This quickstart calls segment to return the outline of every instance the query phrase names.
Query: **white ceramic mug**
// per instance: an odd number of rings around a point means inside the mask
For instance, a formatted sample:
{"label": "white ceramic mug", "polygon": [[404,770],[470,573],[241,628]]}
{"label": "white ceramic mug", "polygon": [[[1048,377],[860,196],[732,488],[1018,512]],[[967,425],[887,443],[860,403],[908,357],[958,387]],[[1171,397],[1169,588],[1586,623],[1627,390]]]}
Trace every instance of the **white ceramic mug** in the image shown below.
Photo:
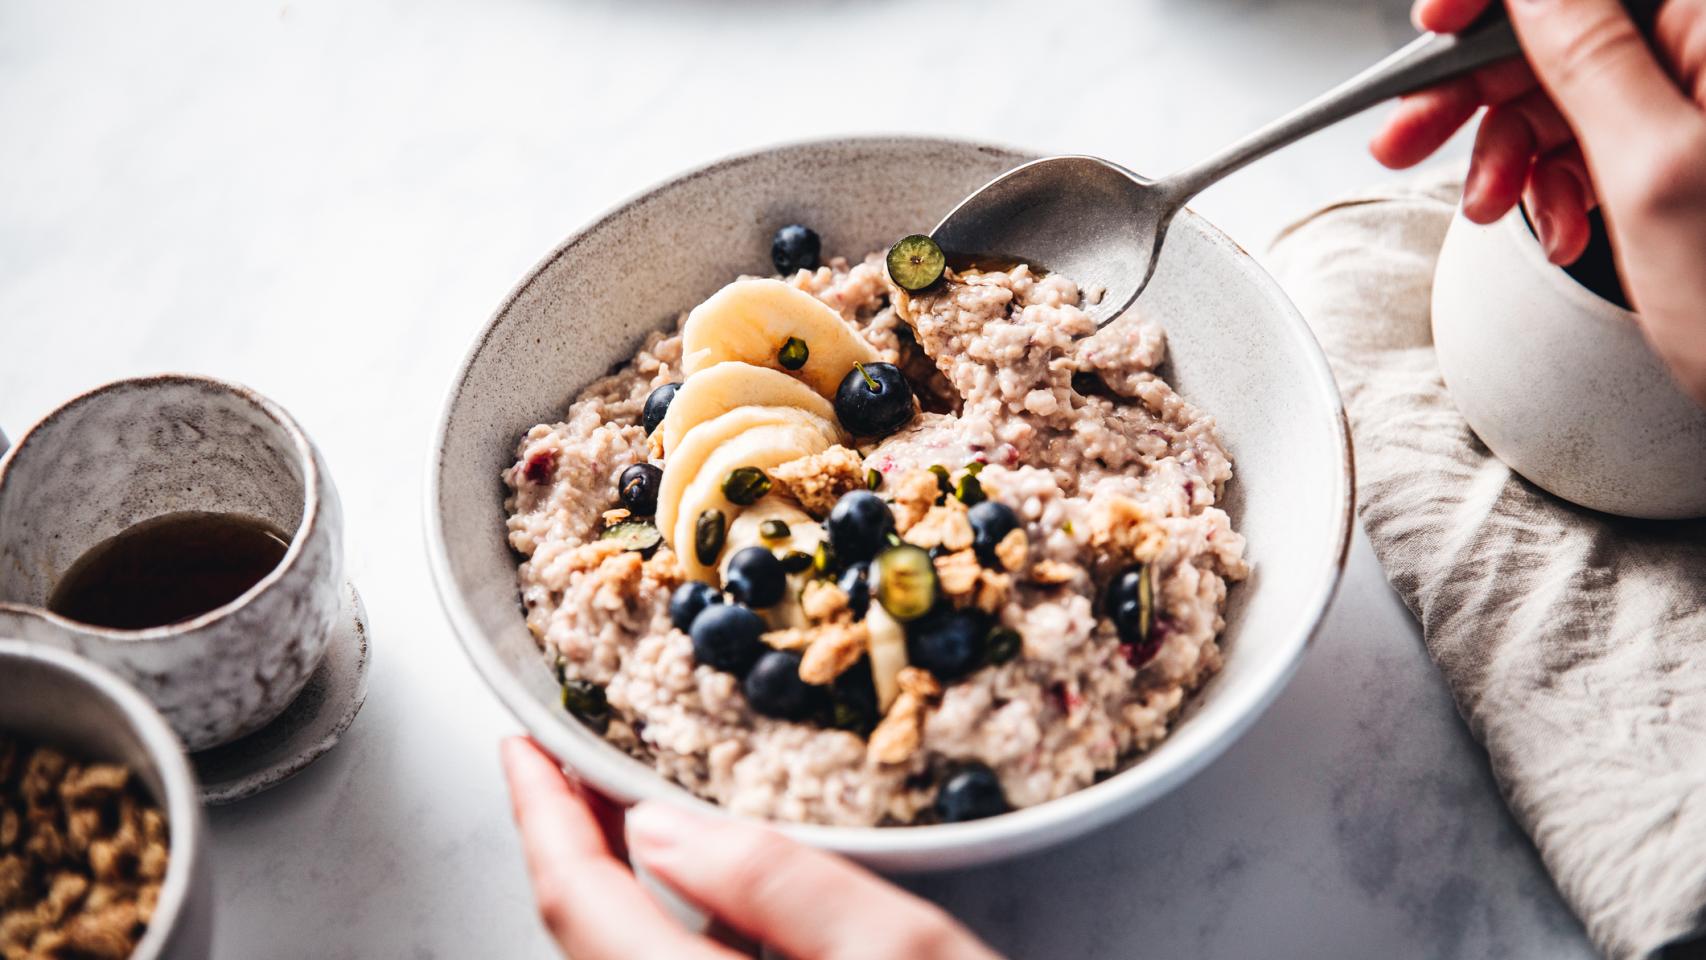
{"label": "white ceramic mug", "polygon": [[[343,576],[341,507],[326,466],[307,436],[283,409],[245,387],[200,376],[160,375],[110,383],[73,399],[30,428],[0,461],[0,634],[74,650],[119,674],[153,701],[191,751],[227,742],[263,727],[293,700],[323,656],[339,606]],[[257,518],[291,534],[289,548],[277,567],[235,600],[183,622],[139,630],[112,629],[75,622],[45,609],[56,582],[89,548],[142,521],[181,510],[232,513]]]}
{"label": "white ceramic mug", "polygon": [[1547,259],[1518,207],[1495,225],[1478,226],[1458,214],[1444,240],[1434,280],[1432,310],[1434,341],[1441,374],[1461,414],[1489,449],[1516,472],[1556,496],[1598,511],[1639,518],[1670,519],[1706,516],[1706,412],[1681,391],[1644,339],[1636,315],[1600,298]]}

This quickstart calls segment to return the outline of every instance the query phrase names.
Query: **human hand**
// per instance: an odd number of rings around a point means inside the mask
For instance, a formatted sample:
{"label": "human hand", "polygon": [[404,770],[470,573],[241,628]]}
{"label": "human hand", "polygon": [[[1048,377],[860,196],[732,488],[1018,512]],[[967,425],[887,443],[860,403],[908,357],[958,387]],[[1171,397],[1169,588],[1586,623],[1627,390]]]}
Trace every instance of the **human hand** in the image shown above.
{"label": "human hand", "polygon": [[[1586,212],[1601,204],[1623,281],[1650,341],[1687,391],[1706,405],[1706,112],[1706,0],[1667,0],[1654,23],[1654,50],[1648,47],[1617,0],[1512,0],[1506,5],[1526,55],[1406,97],[1370,146],[1375,157],[1390,167],[1410,167],[1434,152],[1482,107],[1488,108],[1478,127],[1463,203],[1464,216],[1478,223],[1493,223],[1521,199],[1551,260],[1566,265],[1580,256],[1590,236]],[[1461,30],[1481,14],[1491,0],[1418,0],[1413,14],[1422,28],[1444,32]]]}
{"label": "human hand", "polygon": [[558,765],[528,738],[514,737],[504,741],[501,752],[540,915],[560,948],[576,960],[635,960],[652,957],[685,960],[733,960],[743,954],[682,928],[653,901],[623,861],[629,856],[688,900],[736,932],[800,960],[890,956],[936,960],[995,960],[996,955],[937,907],[904,892],[840,858],[795,844],[773,831],[743,820],[703,817],[655,800],[639,805],[627,814],[628,845],[624,844],[622,810],[607,799],[566,778]]}

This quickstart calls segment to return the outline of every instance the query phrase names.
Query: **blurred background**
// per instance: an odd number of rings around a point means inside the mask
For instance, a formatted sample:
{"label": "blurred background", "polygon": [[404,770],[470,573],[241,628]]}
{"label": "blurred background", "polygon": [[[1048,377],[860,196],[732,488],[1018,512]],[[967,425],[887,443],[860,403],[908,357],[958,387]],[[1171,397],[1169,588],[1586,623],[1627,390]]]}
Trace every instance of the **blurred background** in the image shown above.
{"label": "blurred background", "polygon": [[[377,646],[368,706],[340,749],[283,788],[214,816],[221,957],[544,957],[497,772],[496,738],[516,727],[472,674],[436,607],[418,531],[424,457],[445,384],[478,326],[528,267],[577,226],[626,195],[692,165],[776,141],[866,132],[932,133],[1104,156],[1155,175],[1196,159],[1355,72],[1412,36],[1404,0],[863,0],[161,0],[4,0],[0,21],[0,419],[13,434],[74,393],[111,378],[170,368],[244,380],[289,406],[326,452],[346,503],[351,574],[366,596]],[[1353,571],[1304,671],[1257,731],[1191,784],[1133,820],[1063,849],[990,870],[909,881],[1017,956],[1056,956],[1064,937],[1092,956],[1470,956],[1585,952],[1578,930],[1507,816],[1406,615],[1359,538]],[[1383,175],[1362,149],[1379,116],[1372,113],[1307,140],[1211,189],[1193,205],[1259,256],[1278,227],[1323,201]],[[1351,741],[1380,744],[1379,757],[1345,755]],[[629,251],[635,259],[673,256],[663,247]]]}

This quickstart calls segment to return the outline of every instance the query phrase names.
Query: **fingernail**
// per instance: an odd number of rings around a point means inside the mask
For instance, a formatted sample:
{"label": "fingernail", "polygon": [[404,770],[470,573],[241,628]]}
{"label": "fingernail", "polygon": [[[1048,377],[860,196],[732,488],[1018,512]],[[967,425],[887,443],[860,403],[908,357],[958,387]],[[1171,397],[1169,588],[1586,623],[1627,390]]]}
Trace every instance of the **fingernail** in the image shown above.
{"label": "fingernail", "polygon": [[626,816],[626,831],[631,845],[657,851],[673,846],[692,835],[697,828],[696,820],[685,811],[672,804],[656,801],[647,801],[630,810]]}
{"label": "fingernail", "polygon": [[1536,233],[1543,250],[1548,254],[1549,259],[1553,255],[1555,247],[1554,223],[1552,217],[1546,213],[1537,213],[1534,218]]}

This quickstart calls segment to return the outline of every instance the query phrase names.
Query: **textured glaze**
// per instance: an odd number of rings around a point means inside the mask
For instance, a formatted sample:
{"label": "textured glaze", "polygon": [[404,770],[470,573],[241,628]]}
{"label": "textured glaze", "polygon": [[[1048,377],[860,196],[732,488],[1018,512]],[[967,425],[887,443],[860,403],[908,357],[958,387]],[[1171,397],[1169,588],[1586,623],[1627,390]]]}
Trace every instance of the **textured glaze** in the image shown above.
{"label": "textured glaze", "polygon": [[114,674],[72,653],[0,638],[0,730],[37,740],[95,760],[121,763],[134,771],[164,810],[170,832],[168,869],[153,920],[130,960],[202,960],[208,956],[214,901],[208,864],[206,823],[198,800],[197,786],[178,740],[159,713]]}
{"label": "textured glaze", "polygon": [[1518,209],[1493,226],[1479,226],[1458,215],[1448,231],[1434,278],[1432,324],[1440,371],[1460,412],[1488,448],[1516,472],[1556,496],[1595,510],[1637,518],[1670,519],[1706,516],[1706,412],[1678,388],[1643,338],[1637,317],[1592,293],[1546,259]]}
{"label": "textured glaze", "polygon": [[[476,667],[539,741],[597,787],[623,800],[686,794],[561,713],[556,688],[518,607],[513,555],[505,543],[501,470],[511,464],[515,441],[530,425],[558,417],[573,393],[632,353],[644,336],[739,273],[767,273],[769,233],[784,222],[806,222],[823,234],[826,255],[857,255],[927,227],[969,191],[1028,157],[1004,148],[930,139],[872,138],[804,143],[736,157],[692,172],[623,204],[565,242],[523,280],[480,334],[451,388],[429,464],[427,524],[433,569],[447,612]],[[787,827],[799,839],[893,869],[943,867],[997,859],[1063,840],[1143,806],[1202,767],[1252,723],[1290,677],[1339,579],[1350,532],[1350,462],[1337,391],[1314,340],[1277,286],[1229,240],[1188,210],[1177,222],[1144,303],[1170,332],[1169,379],[1187,399],[1215,413],[1238,470],[1227,507],[1247,534],[1255,574],[1234,595],[1228,613],[1226,665],[1170,740],[1119,775],[1067,797],[984,822],[902,829]],[[638,244],[671,249],[671,258],[637,261],[621,254]]]}
{"label": "textured glaze", "polygon": [[301,691],[283,712],[262,728],[242,738],[195,754],[192,758],[201,787],[202,802],[213,806],[241,801],[285,782],[332,749],[356,718],[366,699],[370,653],[365,607],[353,584],[345,584],[342,603],[323,657]]}
{"label": "textured glaze", "polygon": [[[321,659],[339,605],[342,580],[341,510],[326,467],[308,439],[282,409],[240,386],[200,377],[164,375],[111,383],[67,402],[23,435],[0,465],[0,632],[73,650],[112,670],[148,696],[192,751],[230,741],[264,726],[291,702]],[[42,609],[56,581],[87,549],[142,520],[182,510],[243,513],[294,533],[290,548],[278,567],[235,601],[179,624],[135,631],[98,628],[68,620]]]}

